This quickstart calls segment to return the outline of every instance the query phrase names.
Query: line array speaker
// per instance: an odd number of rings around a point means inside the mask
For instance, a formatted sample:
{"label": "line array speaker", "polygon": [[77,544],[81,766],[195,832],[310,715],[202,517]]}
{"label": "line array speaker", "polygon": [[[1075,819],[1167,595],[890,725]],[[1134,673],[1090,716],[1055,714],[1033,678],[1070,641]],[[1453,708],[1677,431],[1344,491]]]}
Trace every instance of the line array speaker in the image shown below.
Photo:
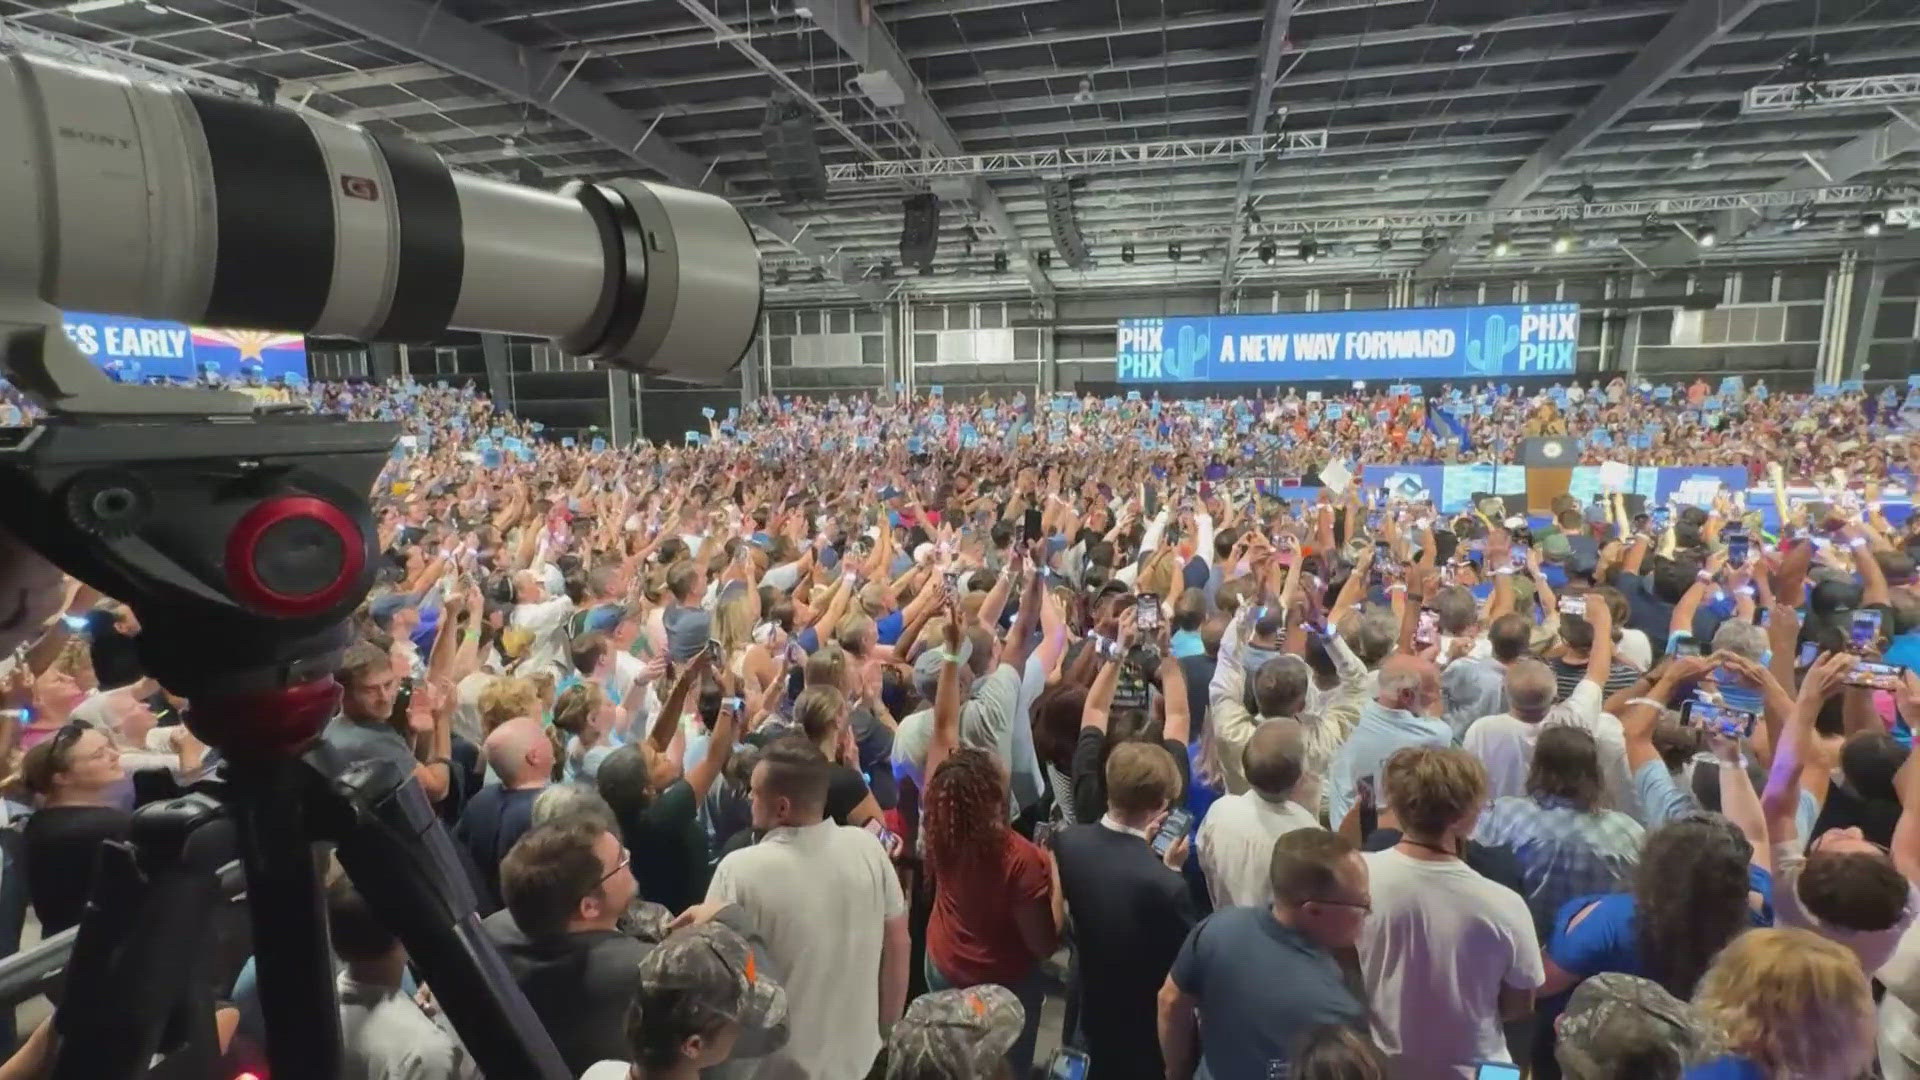
{"label": "line array speaker", "polygon": [[939,233],[939,198],[932,193],[920,193],[903,199],[903,221],[899,247],[902,264],[915,266],[923,272],[930,271],[935,258]]}
{"label": "line array speaker", "polygon": [[820,154],[815,127],[806,108],[792,98],[777,96],[770,100],[763,119],[762,132],[769,172],[784,200],[791,203],[824,199],[827,189],[827,178]]}
{"label": "line array speaker", "polygon": [[1083,236],[1076,222],[1070,181],[1062,179],[1044,181],[1043,189],[1049,225],[1055,249],[1069,266],[1075,269],[1083,269],[1088,261],[1088,250]]}

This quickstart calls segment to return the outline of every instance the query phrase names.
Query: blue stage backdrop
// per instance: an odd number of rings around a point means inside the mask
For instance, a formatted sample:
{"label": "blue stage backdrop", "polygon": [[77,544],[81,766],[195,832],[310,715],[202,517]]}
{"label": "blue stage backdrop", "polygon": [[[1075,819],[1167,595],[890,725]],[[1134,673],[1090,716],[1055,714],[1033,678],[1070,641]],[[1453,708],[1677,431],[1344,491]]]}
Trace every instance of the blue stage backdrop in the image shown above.
{"label": "blue stage backdrop", "polygon": [[1574,374],[1579,333],[1579,305],[1571,302],[1527,305],[1383,309],[1300,314],[1133,318],[1117,321],[1116,374],[1118,382],[1135,384],[1336,380],[1485,379],[1517,376]]}
{"label": "blue stage backdrop", "polygon": [[81,352],[121,382],[142,382],[154,378],[177,381],[194,379],[201,373],[216,374],[231,381],[251,376],[270,380],[291,374],[305,380],[309,372],[303,335],[261,331],[192,328],[176,323],[68,311],[63,315],[65,331]]}

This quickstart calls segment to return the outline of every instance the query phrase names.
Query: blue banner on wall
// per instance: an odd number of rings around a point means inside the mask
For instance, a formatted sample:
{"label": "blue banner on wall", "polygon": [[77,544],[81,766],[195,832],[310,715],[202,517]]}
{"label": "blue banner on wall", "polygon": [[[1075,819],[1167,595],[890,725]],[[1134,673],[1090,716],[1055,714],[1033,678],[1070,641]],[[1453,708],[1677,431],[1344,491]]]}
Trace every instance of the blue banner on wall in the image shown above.
{"label": "blue banner on wall", "polygon": [[[1430,496],[1443,514],[1455,514],[1471,510],[1473,494],[1519,495],[1527,492],[1527,469],[1517,465],[1480,464],[1364,466],[1361,479],[1370,490],[1384,489],[1392,496],[1411,500]],[[1634,470],[1629,491],[1658,504],[1708,505],[1723,485],[1731,492],[1747,488],[1747,471],[1738,467],[1641,467]],[[1585,504],[1602,490],[1599,467],[1585,466],[1574,468],[1568,493]]]}
{"label": "blue banner on wall", "polygon": [[291,375],[303,380],[308,373],[305,339],[301,334],[260,331],[193,328],[178,323],[67,311],[63,316],[64,329],[77,348],[120,382],[141,382],[147,379],[192,380],[204,373],[218,375],[227,380],[254,378],[269,380]]}
{"label": "blue banner on wall", "polygon": [[1579,305],[1574,302],[1509,306],[1386,309],[1297,314],[1137,318],[1118,320],[1116,344],[1116,377],[1122,383],[1162,383],[1467,378],[1480,379],[1530,375],[1569,375],[1574,372],[1579,333]]}

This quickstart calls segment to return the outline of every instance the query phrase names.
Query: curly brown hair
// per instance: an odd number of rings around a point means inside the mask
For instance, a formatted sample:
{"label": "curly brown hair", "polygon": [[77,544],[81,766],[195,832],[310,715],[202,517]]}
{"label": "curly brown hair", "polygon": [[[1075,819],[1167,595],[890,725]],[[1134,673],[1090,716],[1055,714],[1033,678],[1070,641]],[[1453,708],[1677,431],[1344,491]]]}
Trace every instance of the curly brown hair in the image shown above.
{"label": "curly brown hair", "polygon": [[1729,822],[1704,816],[1673,820],[1648,834],[1633,886],[1637,946],[1645,974],[1682,999],[1690,998],[1701,975],[1707,970],[1717,952],[1749,927],[1749,906],[1751,845]]}
{"label": "curly brown hair", "polygon": [[1008,793],[1006,780],[995,757],[984,751],[973,747],[953,750],[928,781],[922,807],[922,830],[928,854],[936,874],[961,868],[972,861],[997,856],[1006,843]]}

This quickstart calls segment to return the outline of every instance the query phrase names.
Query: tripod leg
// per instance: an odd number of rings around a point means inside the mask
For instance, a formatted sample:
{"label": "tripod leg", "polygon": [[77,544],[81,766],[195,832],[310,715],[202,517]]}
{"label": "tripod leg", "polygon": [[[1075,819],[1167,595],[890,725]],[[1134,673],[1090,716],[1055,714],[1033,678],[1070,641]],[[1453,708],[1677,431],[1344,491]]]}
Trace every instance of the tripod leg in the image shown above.
{"label": "tripod leg", "polygon": [[324,774],[338,775],[335,791],[357,810],[356,824],[340,836],[338,855],[358,889],[384,924],[396,933],[485,1076],[523,1080],[571,1080],[572,1075],[480,925],[474,894],[450,841],[417,782],[382,763],[369,762],[335,773],[321,749],[310,752],[307,759]]}
{"label": "tripod leg", "polygon": [[[135,818],[134,843],[109,842],[101,845],[92,896],[80,926],[55,1022],[62,1037],[53,1074],[56,1080],[130,1080],[151,1075],[202,1077],[210,1075],[218,1056],[205,960],[209,944],[207,915],[222,898],[217,873],[185,857],[186,837],[219,817],[219,808],[211,799],[189,798],[172,802]],[[168,1055],[160,1073],[150,1073],[149,1065],[157,1051]]]}
{"label": "tripod leg", "polygon": [[233,796],[228,803],[237,825],[240,849],[248,884],[248,903],[253,930],[260,999],[268,1035],[268,1058],[274,1080],[338,1080],[342,1058],[342,1039],[313,839],[317,834],[305,807],[314,790],[313,773],[297,759],[272,758],[247,762],[229,761],[226,766]]}

